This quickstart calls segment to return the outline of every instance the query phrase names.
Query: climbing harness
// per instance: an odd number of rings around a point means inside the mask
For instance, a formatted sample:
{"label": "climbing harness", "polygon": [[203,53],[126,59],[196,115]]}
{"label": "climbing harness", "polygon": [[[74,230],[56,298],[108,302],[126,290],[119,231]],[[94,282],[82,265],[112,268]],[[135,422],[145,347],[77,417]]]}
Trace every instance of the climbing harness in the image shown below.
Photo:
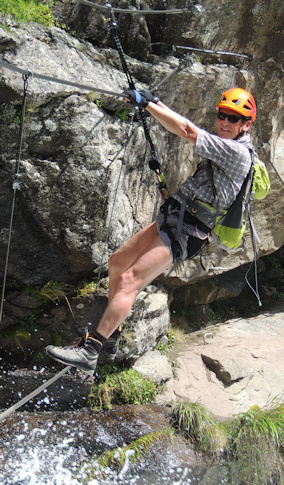
{"label": "climbing harness", "polygon": [[[160,162],[152,141],[147,124],[143,110],[140,106],[138,108],[141,119],[145,135],[151,155],[149,162],[149,168],[155,172],[158,180],[158,185],[161,196],[165,200],[164,190],[166,191],[169,197],[170,194],[168,190],[163,172],[162,173]],[[119,39],[116,28],[117,25],[112,5],[109,3],[105,5],[109,8],[110,20],[108,24],[110,30],[113,36],[116,46],[121,62],[122,67],[127,79],[129,86],[130,90],[135,90],[135,85],[131,74],[128,68],[125,57],[124,52]]]}
{"label": "climbing harness", "polygon": [[0,317],[0,324],[2,320],[2,318],[5,292],[7,275],[9,255],[11,240],[13,222],[15,205],[16,195],[17,190],[20,190],[21,186],[20,175],[20,167],[22,147],[23,137],[24,120],[26,105],[26,99],[28,87],[28,79],[33,76],[31,71],[26,71],[23,75],[24,86],[24,90],[22,106],[21,114],[20,129],[19,140],[18,159],[16,165],[16,169],[12,186],[13,190],[12,206],[11,211],[9,232],[8,235],[8,239],[6,257],[4,272],[3,285],[1,298]]}

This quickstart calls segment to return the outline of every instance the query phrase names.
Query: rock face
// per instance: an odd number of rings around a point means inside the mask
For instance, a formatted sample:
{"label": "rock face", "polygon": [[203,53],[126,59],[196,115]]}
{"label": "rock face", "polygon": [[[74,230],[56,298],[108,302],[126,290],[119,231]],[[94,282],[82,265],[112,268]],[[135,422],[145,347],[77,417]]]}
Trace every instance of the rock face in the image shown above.
{"label": "rock face", "polygon": [[[57,27],[45,29],[36,25],[16,26],[10,22],[8,31],[0,28],[0,60],[41,75],[95,87],[90,90],[37,78],[29,79],[19,171],[16,171],[19,151],[19,127],[23,90],[23,80],[21,74],[1,66],[0,93],[1,130],[0,145],[1,156],[0,189],[1,220],[0,235],[0,261],[6,259],[12,204],[15,196],[15,205],[10,248],[3,325],[12,326],[18,319],[8,309],[16,290],[27,285],[39,287],[51,280],[69,283],[107,273],[107,260],[110,254],[135,232],[154,220],[161,203],[153,174],[145,161],[146,146],[143,128],[137,115],[131,116],[132,109],[117,96],[95,92],[97,88],[118,94],[128,87],[113,40],[101,16],[95,9],[73,1],[57,3],[53,8],[57,21],[76,33],[76,37]],[[236,84],[251,91],[258,96],[261,125],[255,124],[252,134],[256,145],[265,141],[266,151],[278,173],[283,179],[283,108],[280,48],[283,31],[283,2],[277,0],[268,8],[265,2],[244,1],[234,5],[207,0],[201,5],[191,5],[183,15],[119,15],[118,30],[132,75],[139,88],[159,86],[157,93],[165,103],[209,131],[214,131],[216,102],[224,89]],[[203,255],[203,270],[198,258],[171,267],[159,280],[168,290],[183,286],[181,303],[197,298],[188,286],[241,266],[251,261],[253,254],[249,236],[247,236],[247,253],[237,250],[227,253],[210,244]],[[198,161],[190,144],[168,133],[151,119],[151,135],[172,193],[194,169]],[[272,183],[271,195],[252,209],[262,242],[258,247],[259,256],[273,252],[284,243],[282,199],[282,184],[272,165],[267,163]],[[255,64],[240,57],[204,54],[192,64],[184,61],[184,49],[169,50],[160,43],[253,53]],[[164,326],[155,319],[154,341],[168,325],[168,316]],[[153,1],[141,4],[139,8],[156,9],[161,6]],[[255,87],[255,67],[257,66],[259,91]],[[243,18],[251,18],[252,28],[247,28]],[[128,350],[133,357],[139,345]],[[142,343],[139,352],[149,350]],[[176,7],[175,2],[170,2],[168,8]],[[209,287],[207,301],[212,292]],[[151,332],[141,339],[151,337]],[[266,22],[267,15],[273,20]]]}
{"label": "rock face", "polygon": [[192,402],[198,401],[214,414],[223,417],[229,417],[248,410],[252,406],[266,407],[283,401],[283,388],[284,384],[283,369],[284,362],[283,353],[284,332],[283,315],[283,304],[275,313],[260,315],[256,318],[229,320],[227,324],[206,328],[206,332],[196,332],[191,335],[191,342],[182,348],[176,357],[177,362],[176,377],[169,382],[168,389],[162,398],[166,400],[188,400]]}

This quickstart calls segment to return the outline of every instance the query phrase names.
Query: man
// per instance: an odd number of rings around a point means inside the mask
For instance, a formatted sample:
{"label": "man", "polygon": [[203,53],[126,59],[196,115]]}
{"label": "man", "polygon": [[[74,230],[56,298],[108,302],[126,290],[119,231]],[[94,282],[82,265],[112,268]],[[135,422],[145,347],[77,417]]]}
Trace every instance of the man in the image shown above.
{"label": "man", "polygon": [[119,335],[118,328],[128,315],[136,297],[141,290],[176,261],[191,258],[198,252],[207,241],[210,234],[210,228],[187,211],[181,216],[181,207],[186,208],[190,200],[200,200],[214,206],[217,196],[220,209],[227,209],[232,204],[241,188],[251,165],[249,129],[256,116],[256,106],[253,96],[241,88],[232,88],[223,94],[218,103],[217,135],[212,135],[196,126],[189,120],[173,111],[144,89],[139,94],[136,90],[126,91],[127,100],[149,112],[166,129],[194,144],[196,153],[203,157],[194,175],[187,178],[178,191],[164,205],[156,221],[141,230],[112,255],[109,260],[109,302],[97,328],[86,334],[83,345],[76,348],[55,347],[50,345],[45,349],[48,355],[59,362],[76,367],[91,375],[94,373],[101,350],[115,348]]}

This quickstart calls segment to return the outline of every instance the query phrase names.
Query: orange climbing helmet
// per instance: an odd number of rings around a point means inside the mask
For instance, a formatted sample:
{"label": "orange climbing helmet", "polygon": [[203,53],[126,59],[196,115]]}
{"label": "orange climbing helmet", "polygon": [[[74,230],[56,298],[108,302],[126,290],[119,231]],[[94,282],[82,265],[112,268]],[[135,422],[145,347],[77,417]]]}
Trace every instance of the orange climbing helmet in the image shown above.
{"label": "orange climbing helmet", "polygon": [[254,121],[256,117],[256,104],[254,99],[252,95],[247,91],[243,89],[239,88],[232,88],[223,93],[218,102],[216,109],[219,109],[223,107],[226,107],[231,109],[243,116]]}

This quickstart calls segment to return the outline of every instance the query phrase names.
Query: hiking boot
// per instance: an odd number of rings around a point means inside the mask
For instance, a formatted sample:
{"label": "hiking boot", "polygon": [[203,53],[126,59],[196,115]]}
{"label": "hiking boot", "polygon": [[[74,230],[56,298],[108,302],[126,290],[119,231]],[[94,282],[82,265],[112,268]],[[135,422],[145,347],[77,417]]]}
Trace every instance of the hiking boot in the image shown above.
{"label": "hiking boot", "polygon": [[[116,357],[119,346],[119,344],[121,333],[121,325],[106,341],[102,350],[99,355],[98,360],[98,364],[109,363],[114,361]],[[72,330],[74,334],[78,337],[84,338],[85,333],[88,327],[83,328],[75,325]],[[81,345],[80,343],[79,341],[79,345]]]}
{"label": "hiking boot", "polygon": [[93,375],[96,368],[97,363],[99,354],[99,350],[97,350],[92,342],[94,339],[91,338],[89,334],[87,334],[85,339],[80,339],[79,346],[78,344],[74,347],[58,347],[51,345],[47,346],[45,350],[48,356],[61,363],[75,367],[81,370],[89,375]]}

